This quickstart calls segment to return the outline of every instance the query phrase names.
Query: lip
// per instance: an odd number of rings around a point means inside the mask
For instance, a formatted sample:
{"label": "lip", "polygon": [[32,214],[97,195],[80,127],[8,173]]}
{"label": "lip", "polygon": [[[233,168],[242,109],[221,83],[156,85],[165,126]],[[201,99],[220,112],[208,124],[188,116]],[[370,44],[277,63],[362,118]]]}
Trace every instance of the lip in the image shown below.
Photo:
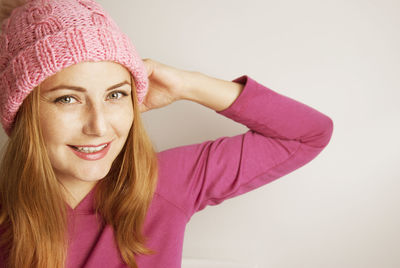
{"label": "lip", "polygon": [[[92,153],[87,153],[78,151],[72,147],[75,145],[68,145],[68,146],[75,154],[76,155],[82,159],[92,161],[99,160],[105,157],[109,150],[111,146],[112,141],[108,143],[103,143],[104,146],[104,144],[108,144],[107,146],[100,151]],[[95,147],[93,146],[86,146],[89,147]],[[98,146],[97,144],[96,146]]]}
{"label": "lip", "polygon": [[97,145],[70,145],[68,146],[81,147],[97,147],[107,144],[109,144],[113,141],[111,141]]}

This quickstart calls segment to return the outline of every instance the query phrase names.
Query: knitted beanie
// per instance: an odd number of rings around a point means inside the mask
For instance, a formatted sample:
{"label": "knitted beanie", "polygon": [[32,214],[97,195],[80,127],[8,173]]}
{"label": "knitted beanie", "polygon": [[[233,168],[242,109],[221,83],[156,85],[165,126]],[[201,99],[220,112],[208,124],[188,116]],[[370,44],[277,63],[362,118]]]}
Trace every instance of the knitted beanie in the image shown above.
{"label": "knitted beanie", "polygon": [[149,83],[145,66],[128,36],[124,34],[106,11],[97,3],[93,0],[28,0],[25,4],[14,9],[9,17],[1,24],[0,45],[0,117],[3,128],[8,136],[10,136],[14,125],[14,120],[20,106],[29,93],[44,80],[48,77],[69,66],[84,61],[114,61],[126,67],[134,77],[137,94],[138,103],[141,104],[147,92]]}

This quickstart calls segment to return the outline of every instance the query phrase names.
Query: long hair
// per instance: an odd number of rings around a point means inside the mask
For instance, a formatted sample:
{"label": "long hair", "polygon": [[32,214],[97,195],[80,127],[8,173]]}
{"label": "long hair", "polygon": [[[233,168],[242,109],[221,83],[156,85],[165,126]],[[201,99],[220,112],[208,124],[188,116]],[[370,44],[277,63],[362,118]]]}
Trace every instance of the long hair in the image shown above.
{"label": "long hair", "polygon": [[[47,153],[40,127],[39,112],[40,84],[26,97],[17,114],[14,127],[6,146],[0,166],[0,255],[4,254],[8,267],[20,267],[61,268],[65,266],[67,252],[69,243],[68,230],[68,214],[63,187],[56,177]],[[97,183],[94,195],[94,206],[96,215],[100,215],[104,222],[113,228],[115,240],[124,262],[130,267],[137,268],[135,255],[142,254],[148,255],[157,253],[145,246],[147,239],[142,233],[145,218],[156,188],[158,175],[157,154],[143,126],[139,109],[132,75],[131,74],[132,96],[134,120],[125,144],[123,148],[112,164],[109,173]]]}

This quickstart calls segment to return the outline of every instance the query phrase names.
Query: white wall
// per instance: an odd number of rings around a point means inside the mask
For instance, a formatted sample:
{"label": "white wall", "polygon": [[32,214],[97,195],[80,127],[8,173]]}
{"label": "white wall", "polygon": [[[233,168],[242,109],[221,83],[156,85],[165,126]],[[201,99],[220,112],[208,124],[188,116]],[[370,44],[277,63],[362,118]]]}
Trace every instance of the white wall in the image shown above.
{"label": "white wall", "polygon": [[[229,81],[245,73],[267,87],[311,106],[333,118],[334,132],[328,147],[309,164],[261,188],[208,208],[194,215],[187,227],[183,255],[185,259],[206,259],[249,264],[248,267],[273,268],[337,268],[383,268],[400,267],[399,243],[400,209],[400,173],[397,168],[400,130],[400,84],[399,80],[400,68],[400,2],[396,0],[342,0],[328,1],[306,0],[300,1],[290,0],[276,1],[254,0],[243,1],[231,0],[149,0],[143,1],[121,0],[98,0],[131,38],[142,58],[150,58],[179,68],[198,71]],[[247,128],[222,116],[203,106],[187,101],[180,101],[161,109],[142,114],[150,135],[159,150],[245,132]],[[194,262],[186,261],[186,267],[197,267]],[[2,142],[7,136],[2,132]]]}

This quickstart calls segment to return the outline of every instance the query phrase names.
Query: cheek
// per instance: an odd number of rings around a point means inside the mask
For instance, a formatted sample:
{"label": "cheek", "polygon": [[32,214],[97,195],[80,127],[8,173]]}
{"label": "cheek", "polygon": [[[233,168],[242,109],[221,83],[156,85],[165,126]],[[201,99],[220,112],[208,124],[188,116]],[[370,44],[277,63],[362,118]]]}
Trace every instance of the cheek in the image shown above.
{"label": "cheek", "polygon": [[70,136],[70,133],[74,133],[78,127],[79,123],[77,120],[76,115],[71,114],[59,113],[50,111],[40,116],[40,125],[42,132],[43,137],[46,141],[50,141],[61,140],[66,137]]}
{"label": "cheek", "polygon": [[129,132],[130,129],[134,120],[133,109],[132,107],[127,106],[125,107],[120,107],[122,108],[117,110],[119,111],[117,113],[115,110],[109,114],[113,117],[109,120],[111,121],[113,126],[118,129],[122,132]]}
{"label": "cheek", "polygon": [[[84,122],[85,115],[76,110],[69,112],[63,112],[51,109],[43,109],[40,114],[40,125],[44,139],[48,141],[65,140],[69,137],[73,136],[82,131],[82,127],[88,122]],[[132,125],[134,118],[132,104],[125,104],[127,105],[115,106],[109,106],[102,112],[106,113],[104,118],[111,127],[122,135],[128,133]]]}

